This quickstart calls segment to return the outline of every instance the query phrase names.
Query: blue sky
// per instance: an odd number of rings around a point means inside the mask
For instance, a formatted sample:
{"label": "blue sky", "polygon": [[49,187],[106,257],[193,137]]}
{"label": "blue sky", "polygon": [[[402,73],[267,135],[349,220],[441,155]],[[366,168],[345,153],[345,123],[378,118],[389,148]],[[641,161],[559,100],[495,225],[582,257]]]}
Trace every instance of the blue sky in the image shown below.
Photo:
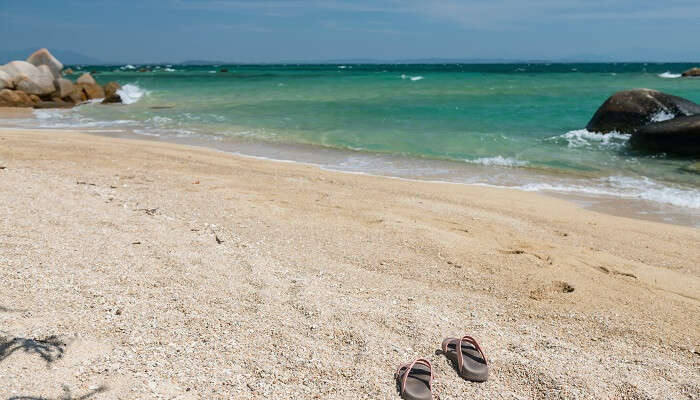
{"label": "blue sky", "polygon": [[358,58],[395,59],[450,58],[457,59],[560,59],[576,57],[600,57],[617,60],[700,61],[700,0],[448,0],[440,1],[418,0],[125,0],[118,1],[70,0],[53,1],[0,0],[0,33],[2,50],[14,50],[40,46],[72,50],[106,61],[131,62],[167,62],[200,59],[242,62],[308,61]]}

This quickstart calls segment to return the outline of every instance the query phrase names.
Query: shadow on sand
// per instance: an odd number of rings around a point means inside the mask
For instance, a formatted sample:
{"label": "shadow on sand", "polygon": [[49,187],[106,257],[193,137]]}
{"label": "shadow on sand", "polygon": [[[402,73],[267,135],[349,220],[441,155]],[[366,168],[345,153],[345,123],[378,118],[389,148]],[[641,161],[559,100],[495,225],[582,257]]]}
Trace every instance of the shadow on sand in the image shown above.
{"label": "shadow on sand", "polygon": [[23,351],[32,354],[36,354],[49,364],[61,358],[64,353],[66,345],[59,337],[54,335],[41,339],[32,339],[16,337],[13,338],[0,336],[0,363],[16,351]]}
{"label": "shadow on sand", "polygon": [[7,400],[82,400],[89,399],[96,395],[96,394],[104,392],[109,389],[105,386],[101,386],[96,389],[90,391],[82,395],[76,396],[72,395],[71,391],[66,387],[63,388],[64,393],[59,397],[55,398],[51,398],[31,396],[16,396],[8,398]]}

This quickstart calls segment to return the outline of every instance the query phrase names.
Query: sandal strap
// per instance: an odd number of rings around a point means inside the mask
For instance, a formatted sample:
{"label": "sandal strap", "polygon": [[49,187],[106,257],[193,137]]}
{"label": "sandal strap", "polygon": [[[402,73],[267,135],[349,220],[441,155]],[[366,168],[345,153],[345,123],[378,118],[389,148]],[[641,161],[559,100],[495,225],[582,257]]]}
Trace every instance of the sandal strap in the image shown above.
{"label": "sandal strap", "polygon": [[[430,362],[426,359],[422,358],[418,358],[413,361],[414,362],[401,364],[397,369],[395,375],[397,379],[401,377],[400,395],[403,395],[406,387],[406,383],[410,372],[416,364],[421,364],[426,366],[430,369],[430,374],[428,386],[430,391],[432,391],[433,373],[432,366]],[[401,370],[405,368],[403,372]]]}
{"label": "sandal strap", "polygon": [[471,336],[465,335],[457,341],[455,350],[457,353],[457,361],[459,370],[461,371],[463,366],[463,362],[462,343],[465,342],[472,344],[475,348],[480,353],[484,360],[484,364],[488,364],[486,356],[483,350],[476,340]]}

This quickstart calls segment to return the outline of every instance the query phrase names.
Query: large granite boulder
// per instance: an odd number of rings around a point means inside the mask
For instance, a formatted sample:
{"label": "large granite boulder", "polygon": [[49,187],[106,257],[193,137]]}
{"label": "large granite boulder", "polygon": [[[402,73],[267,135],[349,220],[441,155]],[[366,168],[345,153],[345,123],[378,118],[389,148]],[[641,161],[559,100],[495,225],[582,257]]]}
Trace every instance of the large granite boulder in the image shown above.
{"label": "large granite boulder", "polygon": [[81,83],[96,84],[96,82],[90,73],[86,72],[87,73],[83,73],[77,80],[77,83]]}
{"label": "large granite boulder", "polygon": [[48,67],[44,65],[37,67],[25,61],[12,61],[0,67],[1,70],[8,74],[14,83],[14,87],[29,94],[43,95],[51,93],[55,90],[54,83],[54,78],[52,73]]}
{"label": "large granite boulder", "polygon": [[2,89],[0,92],[0,106],[7,107],[31,107],[35,104],[30,97],[30,96],[23,92],[18,90]]}
{"label": "large granite boulder", "polygon": [[50,69],[45,64],[38,67],[25,61],[12,61],[0,67],[0,70],[6,73],[14,83],[14,87],[29,94],[43,95],[51,93],[55,90],[53,82],[54,79]]}
{"label": "large granite boulder", "polygon": [[4,89],[6,88],[10,89],[14,88],[14,82],[11,76],[6,72],[2,70],[0,70],[0,89]]}
{"label": "large granite boulder", "polygon": [[682,76],[685,77],[700,77],[700,68],[696,67],[694,68],[692,68],[682,73]]}
{"label": "large granite boulder", "polygon": [[20,75],[15,78],[15,88],[28,94],[45,95],[52,93],[56,90],[54,83],[54,77],[49,67],[45,65],[40,65],[42,66],[36,67],[37,73],[30,75]]}
{"label": "large granite boulder", "polygon": [[684,116],[661,122],[651,123],[641,128],[632,134],[629,141],[629,145],[633,148],[645,151],[654,152],[662,152],[681,155],[695,156],[700,157],[700,114],[696,115]]}
{"label": "large granite boulder", "polygon": [[63,78],[58,78],[55,82],[56,91],[54,95],[60,98],[68,97],[74,90],[74,84],[70,80]]}
{"label": "large granite boulder", "polygon": [[686,99],[649,89],[635,89],[615,93],[602,104],[588,123],[586,127],[587,131],[606,133],[614,131],[622,133],[631,133],[660,117],[669,118],[692,115],[700,113],[700,105]]}
{"label": "large granite boulder", "polygon": [[[77,102],[93,99],[100,99],[105,97],[105,93],[102,87],[95,83],[83,83],[79,82],[74,85],[74,93],[78,93],[81,100]],[[71,100],[75,97],[71,96]]]}
{"label": "large granite boulder", "polygon": [[103,86],[105,94],[104,99],[102,103],[121,103],[122,101],[120,95],[116,92],[121,89],[121,85],[116,82],[110,82]]}
{"label": "large granite boulder", "polygon": [[58,78],[62,69],[63,69],[63,64],[54,57],[45,47],[36,51],[28,57],[26,61],[36,66],[46,65],[54,76],[54,78]]}

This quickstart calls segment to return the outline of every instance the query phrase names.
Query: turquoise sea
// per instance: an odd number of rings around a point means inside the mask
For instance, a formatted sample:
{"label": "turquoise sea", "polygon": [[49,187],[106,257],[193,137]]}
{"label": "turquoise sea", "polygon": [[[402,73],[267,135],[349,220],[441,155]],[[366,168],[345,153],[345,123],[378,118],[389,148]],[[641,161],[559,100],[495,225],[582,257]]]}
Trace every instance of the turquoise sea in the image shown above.
{"label": "turquoise sea", "polygon": [[115,80],[124,86],[122,95],[129,104],[113,106],[89,104],[69,110],[36,110],[37,120],[15,122],[52,128],[73,127],[106,134],[124,134],[212,146],[240,153],[314,163],[328,168],[413,178],[516,187],[521,189],[567,194],[585,202],[592,198],[624,201],[639,214],[659,214],[661,219],[700,226],[700,175],[686,170],[696,160],[636,153],[627,147],[627,136],[618,134],[603,135],[583,129],[599,105],[615,91],[643,87],[656,89],[700,103],[700,79],[679,78],[680,72],[693,66],[689,64],[539,64],[311,65],[167,65],[72,66],[79,73],[92,70],[100,84]]}

